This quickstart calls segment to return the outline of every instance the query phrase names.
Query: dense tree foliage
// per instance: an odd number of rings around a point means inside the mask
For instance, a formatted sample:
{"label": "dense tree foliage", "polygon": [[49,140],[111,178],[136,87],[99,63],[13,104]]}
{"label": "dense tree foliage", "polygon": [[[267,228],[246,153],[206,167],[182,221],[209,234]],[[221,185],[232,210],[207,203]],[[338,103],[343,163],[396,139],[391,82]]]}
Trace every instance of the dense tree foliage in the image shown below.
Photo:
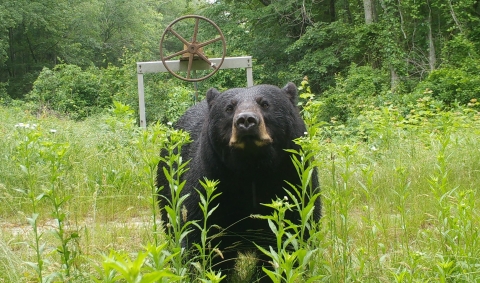
{"label": "dense tree foliage", "polygon": [[[480,0],[419,1],[405,0],[322,1],[310,0],[248,0],[244,1],[222,0],[165,0],[161,1],[91,0],[48,1],[44,0],[0,0],[0,98],[24,98],[32,89],[34,80],[45,78],[45,74],[39,77],[41,70],[73,70],[89,72],[121,67],[134,69],[134,61],[159,60],[158,43],[165,27],[175,18],[188,14],[205,15],[219,25],[226,36],[229,56],[250,55],[254,57],[254,74],[256,83],[270,83],[280,85],[292,80],[298,83],[307,75],[313,93],[337,96],[329,101],[337,100],[343,95],[353,101],[359,97],[369,97],[387,93],[415,98],[427,92],[448,104],[456,102],[465,103],[478,96],[480,75]],[[200,84],[200,88],[213,85],[222,88],[244,85],[244,75],[234,71],[225,71]],[[69,68],[54,68],[59,64],[75,65],[82,69]],[[134,75],[120,78],[135,80]],[[368,88],[356,88],[355,82]],[[35,97],[37,90],[26,98]],[[127,50],[130,58],[124,61]]]}
{"label": "dense tree foliage", "polygon": [[65,63],[77,65],[83,68],[94,65],[106,67],[109,63],[118,64],[125,49],[129,49],[137,53],[147,50],[147,56],[151,56],[157,48],[157,40],[162,29],[162,16],[169,7],[156,1],[94,0],[87,1],[77,0],[64,1],[26,0],[15,1],[1,0],[0,8],[0,82],[7,83],[8,94],[16,99],[24,96],[31,88],[34,81],[43,67],[53,68],[56,64]]}
{"label": "dense tree foliage", "polygon": [[224,30],[228,30],[230,45],[252,55],[265,69],[263,75],[267,81],[279,82],[294,77],[299,79],[308,74],[314,90],[322,91],[333,85],[337,73],[346,72],[352,63],[380,69],[390,74],[391,86],[395,87],[402,82],[415,82],[427,76],[429,72],[446,64],[457,64],[469,61],[465,66],[475,61],[478,67],[479,56],[476,50],[480,50],[480,0],[440,1],[411,1],[375,0],[353,1],[349,0],[335,1],[253,0],[249,1],[218,1],[208,9],[208,15],[218,21]]}

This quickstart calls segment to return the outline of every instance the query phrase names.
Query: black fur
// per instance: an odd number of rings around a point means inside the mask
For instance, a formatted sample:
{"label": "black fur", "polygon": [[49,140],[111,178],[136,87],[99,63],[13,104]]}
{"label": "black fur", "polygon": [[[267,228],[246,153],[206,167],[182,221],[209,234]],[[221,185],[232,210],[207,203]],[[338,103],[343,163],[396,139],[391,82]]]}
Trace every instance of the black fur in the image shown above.
{"label": "black fur", "polygon": [[[295,184],[300,182],[288,152],[283,149],[299,149],[292,139],[303,136],[306,131],[305,125],[299,114],[297,106],[297,91],[294,83],[289,83],[283,89],[269,85],[260,85],[248,88],[234,88],[221,93],[215,89],[210,89],[205,100],[189,109],[176,124],[176,128],[185,130],[190,133],[193,142],[182,149],[182,159],[190,160],[189,169],[183,177],[186,182],[185,192],[192,194],[187,200],[188,220],[201,220],[202,214],[198,206],[199,197],[194,188],[203,191],[199,181],[204,179],[219,180],[218,191],[222,194],[212,206],[219,203],[219,207],[210,218],[210,224],[215,224],[227,230],[226,234],[213,243],[218,244],[226,260],[221,268],[230,268],[233,261],[227,259],[236,257],[236,251],[254,250],[254,242],[267,248],[271,245],[274,237],[265,220],[250,218],[251,214],[271,214],[272,210],[262,205],[272,201],[278,197],[283,198],[286,194],[283,188],[290,188],[285,181]],[[234,118],[242,111],[248,111],[262,119],[271,142],[261,146],[255,145],[254,138],[246,137],[242,148],[234,147],[229,144],[231,138]],[[168,186],[160,162],[158,171],[157,186],[166,186],[162,192],[163,197],[170,198]],[[186,247],[201,240],[198,230],[188,235]],[[320,220],[320,199],[317,200],[314,220]],[[319,189],[318,178],[316,170],[312,179],[314,189]],[[161,206],[164,198],[160,197]],[[168,221],[164,214],[163,221]]]}

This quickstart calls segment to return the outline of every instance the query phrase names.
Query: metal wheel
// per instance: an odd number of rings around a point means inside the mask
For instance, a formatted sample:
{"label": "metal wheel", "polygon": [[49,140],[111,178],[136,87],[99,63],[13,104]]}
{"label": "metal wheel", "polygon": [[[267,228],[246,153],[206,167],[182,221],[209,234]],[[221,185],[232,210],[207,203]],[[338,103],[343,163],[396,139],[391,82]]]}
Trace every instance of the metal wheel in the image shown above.
{"label": "metal wheel", "polygon": [[[187,15],[177,19],[167,26],[162,36],[160,43],[160,53],[161,59],[166,69],[174,76],[185,81],[194,82],[205,80],[218,71],[224,60],[226,53],[226,44],[224,35],[218,26],[212,21],[204,17],[196,15]],[[180,61],[188,61],[185,76],[176,73],[170,69],[166,61],[174,58],[180,56]],[[208,74],[194,79],[191,74],[195,72],[194,65],[199,65],[198,61],[202,61],[203,66],[209,69]],[[214,32],[214,38],[207,37],[206,40],[200,36],[200,26],[204,29],[208,29],[210,33]],[[206,54],[210,54],[219,55],[221,52],[220,62],[216,64],[210,61]],[[167,55],[165,45],[169,44],[172,45],[169,49],[182,48],[177,45],[183,44],[183,49]],[[193,25],[193,32],[190,40],[185,39],[191,34],[186,35],[185,30],[191,30],[191,25]]]}

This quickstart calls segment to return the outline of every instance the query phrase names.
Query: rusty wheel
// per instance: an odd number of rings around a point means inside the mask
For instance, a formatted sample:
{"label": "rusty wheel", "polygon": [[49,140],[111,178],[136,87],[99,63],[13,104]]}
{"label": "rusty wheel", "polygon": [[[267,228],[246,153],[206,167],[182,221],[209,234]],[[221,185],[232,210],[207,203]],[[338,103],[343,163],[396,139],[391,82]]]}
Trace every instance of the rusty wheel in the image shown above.
{"label": "rusty wheel", "polygon": [[[161,59],[165,67],[171,74],[180,79],[191,82],[195,82],[207,79],[218,71],[224,60],[226,53],[226,44],[224,35],[218,26],[212,21],[207,18],[196,15],[187,15],[177,19],[167,26],[162,36],[160,43],[160,53]],[[185,77],[171,70],[166,61],[180,56],[180,61],[185,61],[186,67],[184,69]],[[207,69],[207,74],[200,77],[193,78],[192,75],[197,68],[203,69]],[[217,63],[210,61],[208,55],[215,56],[221,60]],[[169,50],[181,50],[168,54],[167,46]],[[190,40],[186,38],[191,36]]]}

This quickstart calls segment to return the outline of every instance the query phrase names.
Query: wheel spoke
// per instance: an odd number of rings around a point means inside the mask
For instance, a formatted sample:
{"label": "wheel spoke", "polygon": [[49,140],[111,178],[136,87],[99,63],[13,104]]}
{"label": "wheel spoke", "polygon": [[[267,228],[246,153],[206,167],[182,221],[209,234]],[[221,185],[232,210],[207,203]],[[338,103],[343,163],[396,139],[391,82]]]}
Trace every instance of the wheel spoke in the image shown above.
{"label": "wheel spoke", "polygon": [[[179,18],[171,23],[164,32],[160,44],[160,56],[167,70],[176,77],[183,80],[193,82],[200,81],[210,77],[220,69],[226,54],[226,49],[224,35],[215,23],[204,17],[198,16],[185,16]],[[222,56],[218,64],[211,62],[203,52],[203,48],[208,45],[219,41],[223,48]],[[170,36],[173,40],[176,38],[184,45],[184,49],[173,53],[169,55],[164,54],[165,50],[163,49],[165,37],[169,33],[173,34]],[[203,41],[200,32],[200,21],[203,20],[211,24],[217,31],[220,36],[209,40]],[[193,32],[190,39],[188,34],[184,34],[188,38],[184,38],[181,32],[177,32],[175,28],[176,23],[183,20],[193,18],[194,20]],[[186,72],[185,76],[176,73],[169,69],[166,60],[181,56],[180,60],[188,59],[188,63],[185,62],[181,63],[181,68],[180,72]],[[204,64],[208,64],[211,68],[210,73],[202,77],[197,77],[195,68],[196,64],[193,60],[200,59],[206,63],[200,62],[200,66],[204,66]],[[191,20],[188,25],[191,27]],[[214,49],[217,49],[216,44]],[[185,64],[187,64],[185,71]]]}
{"label": "wheel spoke", "polygon": [[212,67],[213,69],[217,69],[216,68],[215,64],[214,64],[204,55],[200,53],[197,53],[198,56],[203,60],[209,64],[211,68]]}
{"label": "wheel spoke", "polygon": [[179,39],[183,43],[188,46],[189,45],[191,45],[189,44],[191,43],[186,40],[179,34],[170,27],[168,30]]}
{"label": "wheel spoke", "polygon": [[217,37],[219,38],[212,39],[199,44],[198,45],[199,49],[201,47],[203,47],[210,44],[218,41],[222,39],[221,37]]}
{"label": "wheel spoke", "polygon": [[196,18],[195,21],[194,32],[192,38],[192,43],[195,43],[197,39],[198,30],[199,24],[199,18]]}
{"label": "wheel spoke", "polygon": [[183,54],[188,52],[188,50],[186,49],[184,50],[182,50],[175,53],[171,55],[164,57],[165,60],[168,60],[172,58]]}

